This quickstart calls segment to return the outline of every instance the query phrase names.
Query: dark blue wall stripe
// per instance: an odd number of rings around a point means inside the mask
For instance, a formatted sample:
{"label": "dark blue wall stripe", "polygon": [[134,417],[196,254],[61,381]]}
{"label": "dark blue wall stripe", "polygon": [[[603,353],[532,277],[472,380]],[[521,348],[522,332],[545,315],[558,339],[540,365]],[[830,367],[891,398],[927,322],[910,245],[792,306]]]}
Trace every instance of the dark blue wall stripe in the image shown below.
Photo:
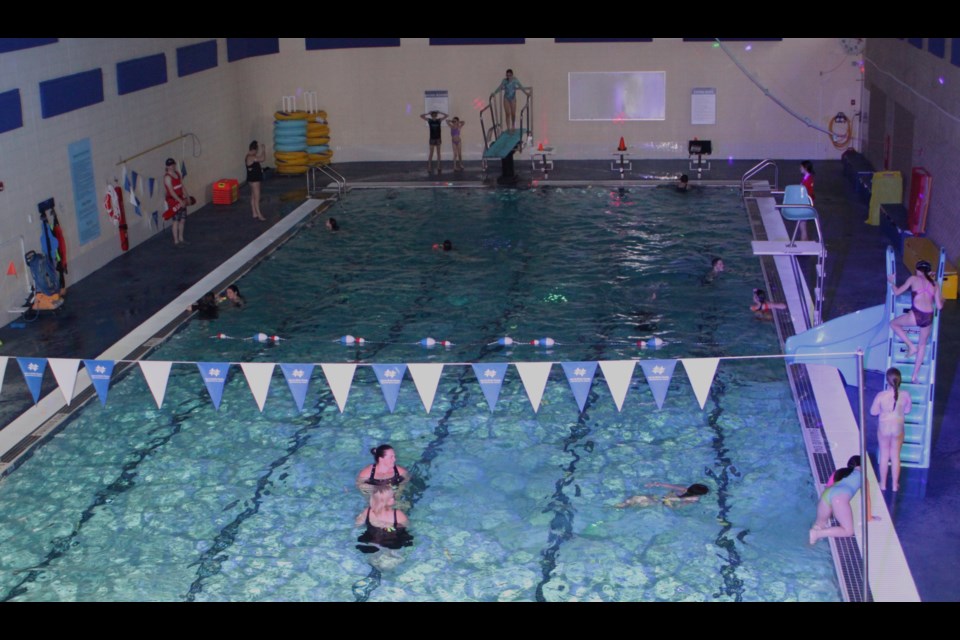
{"label": "dark blue wall stripe", "polygon": [[525,44],[525,38],[429,38],[429,45],[493,45],[516,44]]}
{"label": "dark blue wall stripe", "polygon": [[178,77],[182,77],[212,68],[216,67],[218,63],[217,43],[215,39],[208,41],[182,47],[177,49],[177,63]]}
{"label": "dark blue wall stripe", "polygon": [[738,42],[742,41],[749,42],[778,42],[783,40],[783,38],[724,38],[683,38],[683,41],[688,42],[711,42],[718,39],[723,42]]}
{"label": "dark blue wall stripe", "polygon": [[39,83],[42,117],[48,118],[104,101],[103,80],[102,70],[98,68],[93,70],[45,81]]}
{"label": "dark blue wall stripe", "polygon": [[922,45],[923,38],[906,38],[907,42],[913,46],[919,49],[923,49],[923,43]]}
{"label": "dark blue wall stripe", "polygon": [[625,42],[629,43],[644,42],[652,42],[654,38],[555,38],[555,43],[610,43]]}
{"label": "dark blue wall stripe", "polygon": [[950,59],[951,63],[957,66],[960,66],[960,38],[951,38],[951,54]]}
{"label": "dark blue wall stripe", "polygon": [[928,51],[933,54],[941,58],[945,58],[945,38],[927,38],[928,46]]}
{"label": "dark blue wall stripe", "polygon": [[228,62],[232,62],[251,57],[274,54],[279,52],[279,38],[226,38]]}
{"label": "dark blue wall stripe", "polygon": [[123,95],[166,83],[167,79],[167,67],[165,54],[162,53],[116,63],[118,95]]}
{"label": "dark blue wall stripe", "polygon": [[342,49],[351,48],[388,47],[396,47],[400,46],[400,38],[305,38],[305,42],[306,50]]}
{"label": "dark blue wall stripe", "polygon": [[14,89],[0,94],[0,132],[5,132],[14,129],[22,127],[23,123],[22,118],[22,110],[19,89]]}
{"label": "dark blue wall stripe", "polygon": [[30,48],[40,46],[56,43],[59,38],[0,38],[0,53],[2,53]]}

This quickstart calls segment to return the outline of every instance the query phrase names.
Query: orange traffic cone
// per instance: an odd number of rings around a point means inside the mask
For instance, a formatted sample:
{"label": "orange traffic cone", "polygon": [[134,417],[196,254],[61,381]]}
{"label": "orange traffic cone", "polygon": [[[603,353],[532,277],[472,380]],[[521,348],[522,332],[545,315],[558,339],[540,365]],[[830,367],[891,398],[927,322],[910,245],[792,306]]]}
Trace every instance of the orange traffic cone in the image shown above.
{"label": "orange traffic cone", "polygon": [[544,151],[543,143],[541,142],[540,142],[538,147],[538,151]]}
{"label": "orange traffic cone", "polygon": [[7,271],[7,275],[10,276],[15,276],[17,275],[17,271],[13,261],[12,260],[9,264]]}
{"label": "orange traffic cone", "polygon": [[625,142],[624,137],[620,137],[619,145],[617,149],[619,151],[626,151],[627,149]]}

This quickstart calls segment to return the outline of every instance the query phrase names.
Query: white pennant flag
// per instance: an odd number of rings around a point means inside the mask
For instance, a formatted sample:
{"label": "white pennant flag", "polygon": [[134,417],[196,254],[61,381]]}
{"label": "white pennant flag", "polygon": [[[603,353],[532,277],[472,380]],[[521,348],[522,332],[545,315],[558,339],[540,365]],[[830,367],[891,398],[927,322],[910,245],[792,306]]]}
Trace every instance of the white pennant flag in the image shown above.
{"label": "white pennant flag", "polygon": [[241,368],[245,376],[251,391],[261,412],[263,411],[264,406],[275,366],[275,363],[241,363]]}
{"label": "white pennant flag", "polygon": [[341,414],[343,411],[348,397],[356,367],[356,363],[321,363],[321,367],[333,394]]}
{"label": "white pennant flag", "polygon": [[407,365],[427,413],[431,410],[439,380],[443,368],[443,364],[437,363],[417,363]]}
{"label": "white pennant flag", "polygon": [[616,361],[600,361],[599,364],[603,373],[609,389],[617,407],[618,411],[621,411],[629,386],[636,363],[636,360],[618,360]]}
{"label": "white pennant flag", "polygon": [[719,358],[692,358],[690,359],[681,359],[701,409],[704,408],[715,373],[719,362]]}
{"label": "white pennant flag", "polygon": [[516,362],[514,364],[519,374],[532,406],[535,413],[538,411],[547,380],[553,363],[551,362]]}
{"label": "white pennant flag", "polygon": [[158,409],[161,407],[164,397],[172,362],[166,361],[144,361],[140,360],[139,365],[150,390],[156,402]]}
{"label": "white pennant flag", "polygon": [[2,391],[2,386],[5,374],[5,372],[8,360],[8,356],[0,356],[0,391]]}
{"label": "white pennant flag", "polygon": [[69,405],[72,399],[74,394],[76,378],[80,360],[76,359],[48,358],[48,363],[52,371],[67,404]]}

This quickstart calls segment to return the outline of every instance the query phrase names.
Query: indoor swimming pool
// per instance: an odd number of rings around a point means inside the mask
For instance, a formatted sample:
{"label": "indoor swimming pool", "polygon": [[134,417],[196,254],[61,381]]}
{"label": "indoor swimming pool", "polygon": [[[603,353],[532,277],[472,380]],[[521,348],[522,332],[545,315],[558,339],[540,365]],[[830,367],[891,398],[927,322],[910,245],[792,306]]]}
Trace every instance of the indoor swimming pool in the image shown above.
{"label": "indoor swimming pool", "polygon": [[[113,383],[106,406],[92,401],[0,484],[0,599],[18,601],[474,601],[840,601],[829,547],[806,544],[817,499],[783,362],[779,359],[722,359],[702,411],[683,365],[677,364],[661,409],[638,365],[620,411],[599,367],[581,413],[560,363],[650,359],[737,357],[780,353],[774,325],[750,313],[751,290],[764,285],[740,199],[732,188],[701,188],[685,194],[666,188],[555,187],[525,190],[455,189],[359,189],[306,223],[293,238],[238,281],[247,308],[221,308],[218,320],[193,319],[149,357],[174,362],[161,409],[138,369]],[[360,553],[354,520],[366,504],[353,482],[375,445],[389,441],[413,477],[397,500],[411,522],[412,547],[373,554]],[[275,368],[261,413],[238,364],[231,365],[218,410],[198,373],[196,361],[315,364],[301,412],[279,367]],[[497,404],[490,410],[471,363],[554,362],[536,411],[516,367],[507,367]],[[371,364],[444,363],[429,413],[408,372],[391,413]],[[618,509],[613,506],[654,482],[706,484],[711,491],[694,505]],[[358,364],[342,413],[319,363]],[[722,257],[727,270],[716,279],[705,278],[713,256]],[[426,349],[417,343],[428,337],[454,343]],[[258,332],[281,337],[277,343],[249,340]],[[658,350],[636,346],[655,337],[665,342]],[[556,341],[550,349],[528,344],[546,336]],[[342,230],[331,233],[323,223],[336,216]],[[364,345],[341,343],[344,335],[363,337]],[[447,238],[453,251],[433,249]]]}

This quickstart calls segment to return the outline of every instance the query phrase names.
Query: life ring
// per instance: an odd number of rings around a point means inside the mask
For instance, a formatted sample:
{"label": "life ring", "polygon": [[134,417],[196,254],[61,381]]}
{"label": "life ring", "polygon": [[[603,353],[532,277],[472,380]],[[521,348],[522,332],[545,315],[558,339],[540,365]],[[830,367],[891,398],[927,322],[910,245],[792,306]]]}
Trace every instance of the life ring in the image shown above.
{"label": "life ring", "polygon": [[325,146],[329,144],[330,140],[330,136],[325,136],[321,137],[307,137],[306,142],[308,146]]}
{"label": "life ring", "polygon": [[289,165],[287,166],[276,166],[276,173],[286,175],[306,174],[308,166],[304,165]]}
{"label": "life ring", "polygon": [[292,111],[294,112],[277,111],[274,115],[274,119],[279,121],[296,120],[305,120],[312,115],[304,111]]}
{"label": "life ring", "polygon": [[329,125],[321,123],[308,122],[306,129],[308,135],[329,135],[330,131]]}
{"label": "life ring", "polygon": [[295,163],[302,163],[306,160],[307,152],[301,150],[297,151],[274,152],[274,157],[278,162]]}
{"label": "life ring", "polygon": [[305,152],[306,144],[277,144],[275,143],[274,147],[276,151],[281,152]]}
{"label": "life ring", "polygon": [[307,146],[307,138],[302,136],[275,136],[274,141],[275,144],[295,145]]}
{"label": "life ring", "polygon": [[308,145],[305,150],[308,154],[320,154],[325,153],[329,150],[329,146],[325,144],[319,145]]}

